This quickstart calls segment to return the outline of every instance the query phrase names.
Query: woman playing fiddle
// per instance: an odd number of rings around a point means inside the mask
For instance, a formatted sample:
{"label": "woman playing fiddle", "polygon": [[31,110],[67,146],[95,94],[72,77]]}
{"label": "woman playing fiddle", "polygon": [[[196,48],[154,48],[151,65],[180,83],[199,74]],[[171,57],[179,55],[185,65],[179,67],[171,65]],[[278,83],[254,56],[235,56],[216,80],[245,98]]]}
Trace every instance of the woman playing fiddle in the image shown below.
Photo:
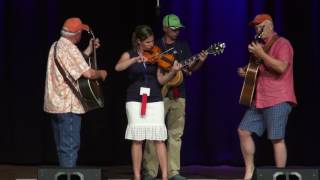
{"label": "woman playing fiddle", "polygon": [[167,179],[167,155],[166,146],[164,142],[167,138],[167,132],[164,120],[164,107],[160,85],[165,83],[175,76],[176,72],[180,70],[181,64],[175,62],[168,73],[164,75],[161,72],[156,60],[161,52],[151,52],[154,48],[154,38],[152,30],[149,26],[144,25],[140,25],[135,28],[135,31],[132,36],[132,49],[123,53],[115,67],[115,71],[120,71],[127,70],[129,75],[130,84],[127,90],[126,110],[128,121],[125,137],[127,139],[132,140],[131,153],[133,166],[134,178],[136,180],[141,179],[140,170],[141,170],[142,152],[142,144],[144,140],[149,140],[153,141],[156,151],[162,174],[162,179]]}

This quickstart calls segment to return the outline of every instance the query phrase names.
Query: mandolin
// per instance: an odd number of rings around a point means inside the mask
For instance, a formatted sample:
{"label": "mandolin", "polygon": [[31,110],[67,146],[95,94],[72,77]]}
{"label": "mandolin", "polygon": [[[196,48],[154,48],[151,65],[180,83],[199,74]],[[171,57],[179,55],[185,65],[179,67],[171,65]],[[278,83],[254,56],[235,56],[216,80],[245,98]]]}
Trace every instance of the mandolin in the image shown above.
{"label": "mandolin", "polygon": [[[193,64],[199,60],[200,53],[198,53],[185,60],[181,62],[182,66],[182,70],[178,71],[174,77],[169,81],[165,84],[163,86],[161,90],[162,94],[165,97],[167,95],[168,91],[171,87],[176,87],[180,85],[183,81],[184,77],[183,72],[188,72],[188,68]],[[218,42],[208,47],[205,51],[206,54],[212,54],[215,56],[223,53],[224,50],[226,46],[225,43],[222,43]]]}

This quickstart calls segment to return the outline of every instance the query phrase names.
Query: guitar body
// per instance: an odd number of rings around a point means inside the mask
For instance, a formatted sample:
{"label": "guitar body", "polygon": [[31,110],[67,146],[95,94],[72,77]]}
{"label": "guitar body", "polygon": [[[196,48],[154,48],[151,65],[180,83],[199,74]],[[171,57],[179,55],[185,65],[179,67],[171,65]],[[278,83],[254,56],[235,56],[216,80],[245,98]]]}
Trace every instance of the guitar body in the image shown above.
{"label": "guitar body", "polygon": [[79,85],[79,89],[83,99],[87,106],[87,110],[91,110],[100,108],[104,107],[104,100],[102,88],[102,82],[99,80],[93,80],[81,77],[78,81]]}
{"label": "guitar body", "polygon": [[250,106],[252,105],[252,103],[256,86],[256,81],[260,65],[260,63],[254,62],[250,62],[248,65],[245,78],[244,81],[241,92],[239,103],[243,105]]}

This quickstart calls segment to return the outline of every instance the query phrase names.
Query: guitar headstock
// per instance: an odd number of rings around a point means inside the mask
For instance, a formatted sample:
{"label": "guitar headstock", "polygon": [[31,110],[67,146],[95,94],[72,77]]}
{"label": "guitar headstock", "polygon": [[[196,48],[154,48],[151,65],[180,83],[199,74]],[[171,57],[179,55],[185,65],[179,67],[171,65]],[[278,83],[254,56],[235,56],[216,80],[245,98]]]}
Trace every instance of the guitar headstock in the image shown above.
{"label": "guitar headstock", "polygon": [[93,30],[91,28],[88,30],[88,34],[94,39],[95,39],[95,36]]}
{"label": "guitar headstock", "polygon": [[216,43],[210,46],[206,51],[208,54],[218,55],[223,53],[224,50],[226,46],[225,43],[221,43],[219,42],[217,43]]}

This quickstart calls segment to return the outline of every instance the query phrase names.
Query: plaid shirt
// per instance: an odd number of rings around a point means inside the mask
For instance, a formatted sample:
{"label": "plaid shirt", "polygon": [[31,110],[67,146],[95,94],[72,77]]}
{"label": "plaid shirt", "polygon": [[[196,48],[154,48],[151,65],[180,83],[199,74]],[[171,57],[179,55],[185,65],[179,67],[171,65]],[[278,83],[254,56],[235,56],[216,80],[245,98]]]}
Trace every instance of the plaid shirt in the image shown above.
{"label": "plaid shirt", "polygon": [[[85,113],[84,109],[81,103],[72,91],[68,84],[64,80],[55,63],[54,56],[54,52],[55,42],[51,47],[49,53],[47,65],[46,81],[45,85],[44,106],[44,111],[51,113],[65,113],[70,112],[74,113],[81,114]],[[74,83],[75,87],[78,87],[77,81],[85,71],[89,70],[90,68],[79,50],[76,45],[67,39],[62,36],[57,42],[56,53],[57,51],[57,59],[60,64],[66,73],[68,78]]]}

